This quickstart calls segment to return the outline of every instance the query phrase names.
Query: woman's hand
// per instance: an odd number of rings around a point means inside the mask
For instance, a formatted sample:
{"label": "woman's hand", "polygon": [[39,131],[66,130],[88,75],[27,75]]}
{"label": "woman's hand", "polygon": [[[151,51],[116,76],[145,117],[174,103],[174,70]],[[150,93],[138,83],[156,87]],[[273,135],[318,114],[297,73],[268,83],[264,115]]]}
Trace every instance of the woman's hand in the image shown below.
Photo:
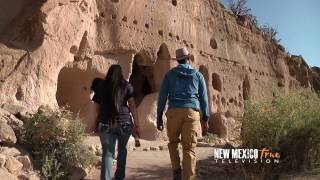
{"label": "woman's hand", "polygon": [[134,127],[134,128],[133,132],[134,130],[133,134],[135,139],[135,147],[140,147],[141,146],[140,139],[140,131],[139,126],[135,124]]}
{"label": "woman's hand", "polygon": [[134,133],[140,137],[140,131],[138,117],[139,119],[138,114],[136,109],[135,100],[132,96],[132,98],[129,98],[128,101],[129,107],[131,112],[133,116],[134,122]]}

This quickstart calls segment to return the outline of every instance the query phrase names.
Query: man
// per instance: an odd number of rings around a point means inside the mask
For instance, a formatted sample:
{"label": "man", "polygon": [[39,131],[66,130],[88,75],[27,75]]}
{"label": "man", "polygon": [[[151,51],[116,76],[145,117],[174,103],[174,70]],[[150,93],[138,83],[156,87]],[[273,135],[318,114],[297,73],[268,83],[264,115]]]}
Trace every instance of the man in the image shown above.
{"label": "man", "polygon": [[[169,105],[167,113],[166,111],[167,121],[167,131],[169,139],[169,143],[168,145],[173,171],[173,180],[180,180],[181,176],[185,180],[190,180],[195,179],[196,156],[195,151],[197,140],[197,131],[200,118],[200,109],[202,112],[202,118],[201,122],[203,135],[207,132],[209,115],[207,91],[204,78],[201,73],[191,67],[189,63],[190,54],[186,48],[176,49],[176,60],[178,61],[179,65],[171,70],[165,75],[161,88],[158,100],[157,119],[157,129],[161,131],[164,129],[162,118],[167,99],[169,99]],[[181,135],[181,141],[183,148],[183,154],[182,171],[181,169],[178,145],[180,141],[179,135]]]}

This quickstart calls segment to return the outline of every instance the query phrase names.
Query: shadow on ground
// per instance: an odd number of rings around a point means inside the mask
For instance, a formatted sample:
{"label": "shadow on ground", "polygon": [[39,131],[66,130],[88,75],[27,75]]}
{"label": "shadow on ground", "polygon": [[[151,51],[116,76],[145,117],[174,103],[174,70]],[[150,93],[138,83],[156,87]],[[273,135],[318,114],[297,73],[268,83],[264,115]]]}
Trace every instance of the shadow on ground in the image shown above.
{"label": "shadow on ground", "polygon": [[172,179],[171,168],[172,167],[163,167],[155,165],[153,165],[153,166],[141,168],[130,168],[131,173],[130,177],[126,178],[128,180],[151,180],[149,179],[163,180]]}
{"label": "shadow on ground", "polygon": [[241,170],[241,166],[232,164],[223,164],[217,163],[215,162],[213,156],[209,157],[209,158],[197,161],[197,180],[240,180],[245,179],[245,178]]}

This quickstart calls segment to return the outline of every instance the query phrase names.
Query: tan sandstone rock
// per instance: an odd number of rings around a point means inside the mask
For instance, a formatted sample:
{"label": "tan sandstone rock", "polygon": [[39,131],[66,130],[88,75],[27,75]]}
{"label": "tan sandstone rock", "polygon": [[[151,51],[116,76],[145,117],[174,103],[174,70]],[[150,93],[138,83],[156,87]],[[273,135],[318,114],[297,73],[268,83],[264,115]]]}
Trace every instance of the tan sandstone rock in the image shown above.
{"label": "tan sandstone rock", "polygon": [[29,156],[25,155],[26,156],[20,156],[14,157],[23,165],[22,169],[25,171],[29,171],[33,169],[33,167]]}
{"label": "tan sandstone rock", "polygon": [[1,122],[0,125],[0,142],[6,144],[15,144],[17,140],[17,139],[13,130],[9,125],[3,122]]}
{"label": "tan sandstone rock", "polygon": [[18,178],[14,175],[8,172],[6,169],[0,168],[0,179],[7,180],[18,180]]}
{"label": "tan sandstone rock", "polygon": [[10,114],[11,113],[6,110],[1,108],[0,109],[0,117],[5,116],[9,116]]}
{"label": "tan sandstone rock", "polygon": [[78,180],[82,179],[88,175],[88,170],[86,170],[82,168],[75,168],[71,171],[73,172],[68,176],[68,180]]}
{"label": "tan sandstone rock", "polygon": [[26,108],[22,106],[11,104],[5,104],[1,107],[6,110],[12,114],[16,114],[18,113],[26,110]]}
{"label": "tan sandstone rock", "polygon": [[0,147],[0,153],[8,157],[10,156],[14,156],[12,157],[20,155],[21,153],[19,150],[14,147]]}
{"label": "tan sandstone rock", "polygon": [[20,170],[21,172],[21,170],[23,166],[23,164],[19,162],[16,158],[12,157],[8,157],[8,158],[5,164],[5,168],[11,173],[13,174],[17,174]]}
{"label": "tan sandstone rock", "polygon": [[[152,140],[163,139],[166,137],[166,132],[161,132],[157,130],[156,119],[157,103],[158,93],[156,93],[152,94],[146,95],[138,107],[139,125],[141,130],[142,130],[141,134],[141,138],[148,140]],[[166,122],[166,118],[164,114],[163,119],[164,123]]]}
{"label": "tan sandstone rock", "polygon": [[38,174],[35,172],[27,172],[25,173],[19,174],[18,177],[19,180],[40,180],[40,178],[39,174]]}
{"label": "tan sandstone rock", "polygon": [[5,164],[6,160],[6,156],[2,154],[0,154],[0,168],[3,168]]}
{"label": "tan sandstone rock", "polygon": [[[0,106],[12,109],[13,114],[18,111],[20,107],[24,107],[28,110],[34,110],[43,105],[48,105],[52,107],[69,105],[69,110],[78,115],[88,126],[87,131],[92,131],[97,114],[95,106],[90,100],[90,86],[93,79],[97,77],[104,78],[108,68],[113,64],[118,64],[122,66],[125,78],[131,81],[135,89],[137,101],[143,121],[145,128],[141,131],[147,139],[162,139],[165,135],[155,131],[155,100],[165,73],[177,64],[170,59],[175,56],[175,49],[186,46],[192,54],[191,64],[203,74],[206,81],[209,96],[210,114],[232,112],[234,120],[243,113],[245,99],[256,101],[264,97],[272,97],[275,91],[282,90],[286,92],[295,89],[306,88],[314,91],[319,89],[318,76],[307,65],[302,58],[286,54],[281,46],[272,44],[265,40],[257,28],[244,17],[235,17],[216,0],[153,1],[145,0],[127,0],[119,1],[91,0],[58,2],[54,0],[32,2],[30,1],[13,0],[0,2],[0,7],[9,7],[0,12]],[[210,118],[210,130],[213,131],[215,118]],[[231,122],[231,116],[222,121]],[[228,127],[232,123],[223,123]],[[229,133],[230,138],[234,135]]]}

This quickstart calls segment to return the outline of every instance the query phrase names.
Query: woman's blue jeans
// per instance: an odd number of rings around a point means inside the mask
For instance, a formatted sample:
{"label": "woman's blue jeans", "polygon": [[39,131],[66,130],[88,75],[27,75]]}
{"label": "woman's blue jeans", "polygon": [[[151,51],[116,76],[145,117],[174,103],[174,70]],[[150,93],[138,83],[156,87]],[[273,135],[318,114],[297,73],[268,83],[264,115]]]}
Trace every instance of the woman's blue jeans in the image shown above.
{"label": "woman's blue jeans", "polygon": [[125,177],[126,160],[127,156],[127,144],[129,139],[132,132],[132,125],[127,126],[110,128],[102,127],[100,129],[100,139],[102,146],[102,155],[101,176],[101,180],[111,180],[112,178],[112,164],[115,151],[115,148],[116,140],[118,140],[118,147],[117,166],[115,174],[115,179],[118,180],[123,180]]}

